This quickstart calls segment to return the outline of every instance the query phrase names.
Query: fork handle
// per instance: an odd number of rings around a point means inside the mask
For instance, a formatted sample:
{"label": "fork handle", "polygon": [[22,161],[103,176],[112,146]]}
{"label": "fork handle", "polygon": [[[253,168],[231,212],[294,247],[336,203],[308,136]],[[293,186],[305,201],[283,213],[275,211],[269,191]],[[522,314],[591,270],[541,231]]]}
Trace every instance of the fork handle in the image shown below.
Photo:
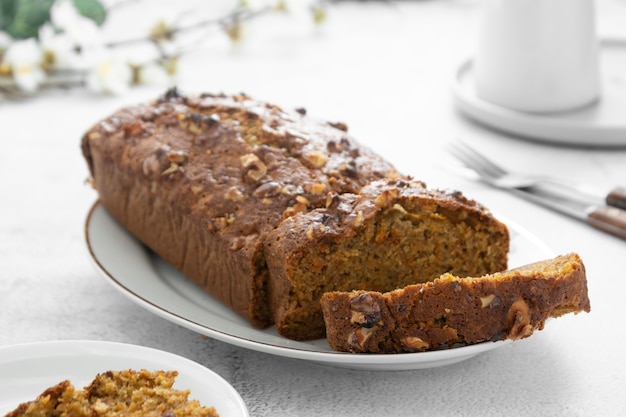
{"label": "fork handle", "polygon": [[626,209],[626,188],[621,187],[617,187],[610,191],[606,198],[606,202],[608,205],[624,209]]}
{"label": "fork handle", "polygon": [[592,226],[603,231],[626,240],[626,211],[613,206],[602,206],[596,208],[587,215],[587,223]]}

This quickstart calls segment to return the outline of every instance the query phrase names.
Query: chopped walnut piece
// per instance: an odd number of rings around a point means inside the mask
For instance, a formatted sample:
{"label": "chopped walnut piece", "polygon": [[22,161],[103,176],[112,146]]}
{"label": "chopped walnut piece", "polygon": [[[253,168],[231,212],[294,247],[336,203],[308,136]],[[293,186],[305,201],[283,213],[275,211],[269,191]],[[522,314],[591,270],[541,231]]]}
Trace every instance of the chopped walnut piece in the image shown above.
{"label": "chopped walnut piece", "polygon": [[248,154],[243,155],[239,158],[244,168],[247,168],[258,162],[260,162],[260,160],[256,155],[252,153],[248,153]]}
{"label": "chopped walnut piece", "polygon": [[310,203],[308,199],[306,197],[302,196],[298,195],[300,196],[296,196],[296,199],[295,197],[297,204],[302,204],[308,207]]}
{"label": "chopped walnut piece", "polygon": [[429,348],[430,344],[422,339],[418,337],[414,336],[407,336],[400,340],[405,349],[416,352],[419,351],[424,351]]}
{"label": "chopped walnut piece", "polygon": [[315,150],[304,155],[304,158],[315,168],[319,169],[325,166],[328,160],[328,156],[325,153]]}
{"label": "chopped walnut piece", "polygon": [[267,173],[267,168],[263,162],[259,162],[259,165],[256,167],[248,170],[248,172],[246,175],[248,178],[255,182],[260,181]]}
{"label": "chopped walnut piece", "polygon": [[314,228],[312,224],[307,231],[306,234],[306,235],[309,240],[312,240],[314,237]]}
{"label": "chopped walnut piece", "polygon": [[340,165],[339,169],[341,174],[347,177],[354,177],[358,176],[358,168],[356,162],[353,160],[348,161],[350,162],[345,162]]}
{"label": "chopped walnut piece", "polygon": [[336,141],[331,140],[327,142],[327,150],[332,153],[336,153],[341,151],[340,145],[338,145]]}
{"label": "chopped walnut piece", "polygon": [[366,322],[366,318],[364,313],[360,311],[351,310],[351,313],[350,322],[354,324],[358,324]]}
{"label": "chopped walnut piece", "polygon": [[326,185],[321,183],[313,183],[309,188],[310,193],[314,195],[318,195],[324,193],[326,190]]}
{"label": "chopped walnut piece", "polygon": [[257,198],[263,198],[265,199],[269,197],[274,197],[280,194],[282,190],[281,184],[271,181],[273,182],[268,182],[264,183],[257,187],[255,191],[253,192],[253,196]]}
{"label": "chopped walnut piece", "polygon": [[226,217],[219,217],[214,219],[213,218],[213,223],[214,227],[218,230],[221,230],[227,227],[228,223]]}
{"label": "chopped walnut piece", "polygon": [[200,123],[195,123],[191,118],[184,114],[178,114],[177,117],[178,118],[180,127],[189,131],[195,134],[199,134],[203,131],[202,130]]}
{"label": "chopped walnut piece", "polygon": [[483,297],[480,297],[481,303],[481,307],[484,308],[488,307],[492,302],[495,298],[495,294],[491,294]]}
{"label": "chopped walnut piece", "polygon": [[88,133],[88,138],[91,140],[96,140],[102,138],[102,134],[98,131],[92,131]]}
{"label": "chopped walnut piece", "polygon": [[375,199],[374,204],[378,207],[388,207],[394,200],[398,198],[399,194],[399,190],[395,189],[390,189],[382,191]]}
{"label": "chopped walnut piece", "polygon": [[267,173],[267,167],[255,154],[250,153],[239,157],[243,167],[247,169],[246,177],[254,182],[261,180]]}
{"label": "chopped walnut piece", "polygon": [[304,213],[308,210],[309,200],[302,196],[296,196],[295,203],[290,207],[289,207],[283,211],[282,216],[284,218],[290,217],[298,213]]}
{"label": "chopped walnut piece", "polygon": [[179,164],[186,162],[187,158],[187,154],[183,151],[172,151],[168,153],[168,159],[172,162]]}
{"label": "chopped walnut piece", "polygon": [[373,326],[368,328],[364,327],[359,327],[353,332],[349,334],[348,339],[348,345],[359,350],[363,350],[364,345],[373,333],[377,330],[377,326]]}
{"label": "chopped walnut piece", "polygon": [[256,128],[250,127],[243,133],[242,132],[242,137],[245,142],[252,146],[257,145],[259,141],[259,137],[258,132],[260,131]]}
{"label": "chopped walnut piece", "polygon": [[245,238],[241,236],[232,240],[228,248],[232,251],[236,251],[244,247],[245,245]]}
{"label": "chopped walnut piece", "polygon": [[397,203],[395,203],[392,208],[392,209],[400,212],[404,214],[408,214],[407,210],[401,205]]}
{"label": "chopped walnut piece", "polygon": [[244,200],[244,196],[242,192],[236,187],[232,186],[234,187],[229,188],[224,197],[227,201],[228,200],[235,202],[240,202]]}
{"label": "chopped walnut piece", "polygon": [[145,131],[143,124],[139,122],[136,122],[131,124],[127,124],[123,126],[123,130],[125,137],[136,137],[142,135]]}
{"label": "chopped walnut piece", "polygon": [[295,207],[288,207],[288,208],[284,210],[282,214],[282,218],[287,218],[295,215],[295,214],[299,212],[293,208]]}
{"label": "chopped walnut piece", "polygon": [[346,132],[348,131],[348,127],[346,123],[340,122],[328,122],[329,125],[335,128],[343,131]]}
{"label": "chopped walnut piece", "polygon": [[363,225],[364,221],[364,215],[362,210],[359,210],[354,217],[353,226],[358,228],[359,227]]}
{"label": "chopped walnut piece", "polygon": [[198,135],[203,132],[206,128],[214,126],[220,121],[219,115],[215,114],[208,116],[198,113],[192,113],[186,114],[178,113],[177,117],[180,127],[187,130],[192,133]]}
{"label": "chopped walnut piece", "polygon": [[330,192],[327,194],[326,201],[326,208],[336,207],[339,203],[340,198],[338,194],[335,192]]}
{"label": "chopped walnut piece", "polygon": [[369,293],[362,293],[350,300],[351,314],[351,318],[350,322],[367,328],[375,326],[382,318],[380,307]]}
{"label": "chopped walnut piece", "polygon": [[179,170],[179,166],[177,163],[173,162],[172,162],[169,167],[162,172],[161,175],[167,175],[175,172]]}
{"label": "chopped walnut piece", "polygon": [[533,331],[530,321],[530,310],[525,300],[518,298],[511,306],[507,313],[507,320],[509,324],[509,338],[514,340],[523,338],[531,335]]}

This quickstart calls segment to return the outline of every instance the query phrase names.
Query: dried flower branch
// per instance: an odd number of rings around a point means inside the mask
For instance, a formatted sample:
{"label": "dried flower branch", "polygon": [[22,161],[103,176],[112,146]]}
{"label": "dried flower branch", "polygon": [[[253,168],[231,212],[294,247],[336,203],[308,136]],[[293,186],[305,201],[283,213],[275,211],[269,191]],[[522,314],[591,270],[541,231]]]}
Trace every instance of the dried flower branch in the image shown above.
{"label": "dried flower branch", "polygon": [[[97,0],[0,0],[0,97],[14,98],[30,96],[48,88],[87,88],[95,92],[107,94],[121,94],[133,85],[154,83],[167,84],[176,73],[179,58],[186,52],[189,46],[175,43],[180,36],[212,27],[218,28],[233,43],[241,42],[243,26],[247,22],[271,13],[278,13],[290,10],[285,0],[250,1],[240,0],[230,13],[218,18],[202,19],[186,25],[157,21],[144,36],[106,42],[102,33],[101,26],[111,14],[123,12],[123,5],[141,0],[123,0],[106,8]],[[140,62],[131,62],[117,54],[121,49],[143,43],[152,44],[157,52],[153,57]],[[308,5],[313,21],[317,24],[322,23],[326,17],[327,2],[323,0],[309,0]],[[303,0],[293,0],[301,6]]]}

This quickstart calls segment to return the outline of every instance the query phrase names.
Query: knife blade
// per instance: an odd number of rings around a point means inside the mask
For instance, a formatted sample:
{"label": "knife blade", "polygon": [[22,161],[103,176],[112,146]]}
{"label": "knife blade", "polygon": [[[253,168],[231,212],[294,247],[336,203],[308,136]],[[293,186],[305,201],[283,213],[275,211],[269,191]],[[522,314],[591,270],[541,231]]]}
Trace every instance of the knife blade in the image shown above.
{"label": "knife blade", "polygon": [[527,200],[582,221],[595,228],[623,239],[626,240],[626,210],[621,208],[626,201],[624,191],[620,188],[616,194],[610,193],[606,200],[607,205],[602,203],[596,204],[585,199],[575,198],[570,195],[558,194],[547,188],[543,188],[540,184],[528,187],[510,189],[509,191],[518,196]]}

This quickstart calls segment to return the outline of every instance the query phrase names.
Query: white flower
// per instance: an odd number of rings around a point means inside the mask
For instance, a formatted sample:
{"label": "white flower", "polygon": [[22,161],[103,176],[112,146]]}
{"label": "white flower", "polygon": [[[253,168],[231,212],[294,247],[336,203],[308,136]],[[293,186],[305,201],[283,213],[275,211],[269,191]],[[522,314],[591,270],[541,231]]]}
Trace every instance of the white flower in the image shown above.
{"label": "white flower", "polygon": [[282,3],[282,7],[287,10],[288,13],[299,20],[307,20],[317,25],[323,22],[326,16],[325,5],[318,0],[284,0]]}
{"label": "white flower", "polygon": [[57,69],[84,69],[86,66],[76,48],[74,41],[66,33],[56,33],[52,26],[46,24],[41,27],[39,31],[39,42],[45,57],[46,64]]}
{"label": "white flower", "polygon": [[273,5],[274,2],[273,2],[266,0],[240,0],[240,5],[245,8],[255,11],[262,10]]}
{"label": "white flower", "polygon": [[170,55],[175,54],[180,47],[179,42],[177,37],[173,35],[173,31],[175,30],[176,26],[175,22],[170,18],[164,18],[158,18],[156,25],[155,23],[150,30],[150,37],[156,44],[160,52],[165,55]]}
{"label": "white flower", "polygon": [[81,15],[75,7],[73,3],[67,0],[59,0],[54,3],[50,11],[50,19],[55,29],[62,31],[79,44],[88,45],[101,44],[99,29],[97,25],[93,20]]}
{"label": "white flower", "polygon": [[109,54],[103,54],[94,66],[88,75],[87,80],[87,84],[88,88],[95,92],[119,95],[127,91],[132,81],[132,71],[128,63],[120,59]]}
{"label": "white flower", "polygon": [[55,1],[50,11],[51,19],[50,23],[42,26],[39,31],[39,40],[47,59],[47,63],[57,69],[66,70],[87,70],[95,64],[95,60],[103,44],[98,26],[91,20],[79,14],[72,2],[65,0]]}
{"label": "white flower", "polygon": [[162,66],[155,63],[148,63],[142,65],[138,67],[137,72],[137,83],[147,85],[168,85],[170,78],[166,71]]}
{"label": "white flower", "polygon": [[55,1],[50,11],[51,19],[51,26],[45,24],[40,31],[40,40],[47,50],[59,58],[58,64],[60,68],[86,69],[93,65],[98,53],[103,46],[101,32],[94,21],[81,15],[76,9],[72,2],[65,0]]}
{"label": "white flower", "polygon": [[42,57],[42,53],[37,43],[33,37],[28,39],[16,41],[11,44],[6,51],[3,60],[3,65],[9,66],[14,80],[18,88],[27,92],[34,92],[45,78],[45,74],[41,67]]}
{"label": "white flower", "polygon": [[0,31],[0,54],[1,56],[2,52],[6,50],[12,41],[12,39],[6,32]]}

